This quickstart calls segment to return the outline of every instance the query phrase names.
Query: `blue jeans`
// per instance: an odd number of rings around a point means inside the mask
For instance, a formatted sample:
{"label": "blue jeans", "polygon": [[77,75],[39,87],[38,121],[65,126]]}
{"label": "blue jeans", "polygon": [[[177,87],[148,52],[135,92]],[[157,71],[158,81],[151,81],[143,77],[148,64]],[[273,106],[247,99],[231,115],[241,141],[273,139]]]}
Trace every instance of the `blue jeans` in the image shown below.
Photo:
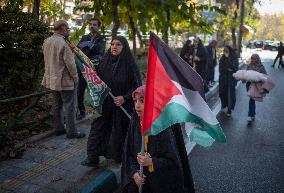
{"label": "blue jeans", "polygon": [[250,98],[249,103],[249,107],[248,116],[251,117],[255,117],[256,112],[255,114],[255,107],[256,109],[255,104],[255,100],[254,100]]}

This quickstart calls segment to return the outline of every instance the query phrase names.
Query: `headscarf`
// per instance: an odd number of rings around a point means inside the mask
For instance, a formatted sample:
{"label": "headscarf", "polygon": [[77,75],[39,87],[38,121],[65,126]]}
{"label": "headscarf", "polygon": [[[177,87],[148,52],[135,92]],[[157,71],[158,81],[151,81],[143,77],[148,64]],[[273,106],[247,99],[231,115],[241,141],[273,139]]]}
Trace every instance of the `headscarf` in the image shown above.
{"label": "headscarf", "polygon": [[262,65],[262,63],[259,55],[257,54],[252,54],[251,59],[252,57],[256,59],[256,64],[254,65]]}
{"label": "headscarf", "polygon": [[126,65],[128,67],[126,68],[131,68],[136,80],[138,84],[138,85],[142,85],[142,83],[139,71],[137,67],[139,67],[138,66],[134,57],[130,49],[128,42],[126,38],[122,36],[117,36],[113,38],[111,42],[114,40],[117,40],[121,42],[123,47],[121,52],[120,54],[116,56],[112,55],[111,50],[111,48],[110,47],[104,56],[101,63],[99,65],[99,69],[109,69],[109,66],[113,66],[112,70],[115,71],[118,66],[122,65]]}
{"label": "headscarf", "polygon": [[256,64],[252,64],[252,62],[249,66],[248,64],[247,70],[253,70],[264,74],[268,74],[267,73],[262,63],[259,55],[257,54],[252,54],[251,59],[253,56],[256,60]]}
{"label": "headscarf", "polygon": [[133,90],[132,97],[133,98],[134,98],[136,93],[137,93],[143,96],[144,98],[145,96],[145,85],[143,85],[139,87],[134,91]]}
{"label": "headscarf", "polygon": [[229,50],[229,57],[234,57],[234,50],[231,46],[227,45],[228,46],[224,46]]}
{"label": "headscarf", "polygon": [[182,49],[181,48],[180,57],[182,57],[183,58],[186,53],[192,51],[193,47],[192,45],[188,45],[192,43],[192,41],[191,40],[187,40],[184,45]]}

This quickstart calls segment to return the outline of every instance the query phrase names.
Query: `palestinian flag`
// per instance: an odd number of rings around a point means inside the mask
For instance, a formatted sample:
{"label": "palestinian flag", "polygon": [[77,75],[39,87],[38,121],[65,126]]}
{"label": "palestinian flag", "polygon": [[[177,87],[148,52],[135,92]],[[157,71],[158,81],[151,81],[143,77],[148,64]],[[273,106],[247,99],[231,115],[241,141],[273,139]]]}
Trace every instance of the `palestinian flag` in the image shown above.
{"label": "palestinian flag", "polygon": [[156,135],[167,128],[176,123],[183,123],[190,122],[195,126],[190,132],[189,136],[191,140],[203,146],[208,147],[215,141],[222,142],[227,141],[224,134],[217,119],[204,100],[205,96],[203,88],[203,79],[184,61],[178,56],[163,42],[154,33],[150,33],[150,42],[148,56],[148,62],[146,86],[146,90],[144,112],[141,131],[144,135]]}
{"label": "palestinian flag", "polygon": [[84,103],[88,106],[92,107],[95,111],[93,113],[95,117],[101,116],[102,109],[102,105],[104,100],[108,94],[110,90],[110,89],[100,78],[97,74],[97,73],[91,68],[95,66],[93,64],[87,56],[78,48],[73,48],[75,54],[75,58],[76,64],[82,73],[85,80],[86,80],[87,86],[87,93],[85,97],[84,98]]}

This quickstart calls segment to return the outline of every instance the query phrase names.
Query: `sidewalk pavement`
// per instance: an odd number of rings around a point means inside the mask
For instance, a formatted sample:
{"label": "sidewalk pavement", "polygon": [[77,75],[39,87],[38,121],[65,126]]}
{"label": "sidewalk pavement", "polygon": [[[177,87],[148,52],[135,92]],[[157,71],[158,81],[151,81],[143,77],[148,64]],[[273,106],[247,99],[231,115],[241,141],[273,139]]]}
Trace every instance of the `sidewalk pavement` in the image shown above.
{"label": "sidewalk pavement", "polygon": [[[79,163],[85,159],[86,151],[87,138],[81,139],[74,139],[68,140],[65,135],[59,136],[52,135],[52,130],[34,139],[25,141],[27,149],[21,158],[8,160],[0,162],[0,193],[56,193],[60,192],[69,193],[74,193],[78,192],[83,193],[110,193],[114,192],[120,182],[120,166],[102,157],[99,170],[83,166]],[[214,106],[218,98],[218,83],[216,83],[206,95],[209,105],[215,114],[219,113]],[[78,131],[84,131],[88,135],[90,129],[91,119],[85,119],[77,124]],[[188,141],[186,148],[189,154],[195,144]]]}

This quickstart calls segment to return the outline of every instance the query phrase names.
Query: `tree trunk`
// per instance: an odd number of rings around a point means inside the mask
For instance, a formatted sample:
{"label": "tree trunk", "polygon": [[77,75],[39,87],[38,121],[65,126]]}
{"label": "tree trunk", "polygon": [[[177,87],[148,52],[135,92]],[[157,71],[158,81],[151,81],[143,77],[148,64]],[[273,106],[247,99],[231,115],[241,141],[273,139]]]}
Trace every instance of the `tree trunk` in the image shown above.
{"label": "tree trunk", "polygon": [[224,45],[224,37],[225,31],[221,30],[223,31],[217,31],[217,46],[219,47],[223,47]]}
{"label": "tree trunk", "polygon": [[163,30],[163,39],[166,44],[167,44],[170,42],[168,41],[169,37],[168,32],[170,20],[170,11],[167,7],[166,12],[166,19],[165,17],[166,23]]}
{"label": "tree trunk", "polygon": [[134,22],[132,17],[130,16],[129,15],[130,26],[132,33],[133,47],[133,54],[136,55],[136,30]]}
{"label": "tree trunk", "polygon": [[128,10],[127,15],[128,13],[129,22],[131,30],[132,35],[133,47],[133,54],[136,55],[136,32],[135,23],[133,18],[130,14],[130,12],[134,11],[132,9],[131,2],[132,1],[128,0]]}
{"label": "tree trunk", "polygon": [[34,0],[33,12],[37,17],[38,19],[39,17],[39,12],[40,4],[40,0]]}
{"label": "tree trunk", "polygon": [[234,28],[231,29],[232,37],[232,47],[235,48],[236,48],[236,29]]}
{"label": "tree trunk", "polygon": [[119,19],[118,10],[119,0],[112,0],[112,10],[113,22],[112,37],[115,37],[117,34],[117,32],[120,26],[120,23]]}
{"label": "tree trunk", "polygon": [[140,47],[141,48],[145,47],[144,46],[143,39],[142,41],[142,36],[140,30],[136,29],[137,36],[139,41]]}
{"label": "tree trunk", "polygon": [[241,0],[240,13],[240,24],[239,28],[238,41],[238,57],[242,56],[241,55],[242,43],[242,39],[243,33],[242,29],[244,22],[245,6],[244,0]]}

